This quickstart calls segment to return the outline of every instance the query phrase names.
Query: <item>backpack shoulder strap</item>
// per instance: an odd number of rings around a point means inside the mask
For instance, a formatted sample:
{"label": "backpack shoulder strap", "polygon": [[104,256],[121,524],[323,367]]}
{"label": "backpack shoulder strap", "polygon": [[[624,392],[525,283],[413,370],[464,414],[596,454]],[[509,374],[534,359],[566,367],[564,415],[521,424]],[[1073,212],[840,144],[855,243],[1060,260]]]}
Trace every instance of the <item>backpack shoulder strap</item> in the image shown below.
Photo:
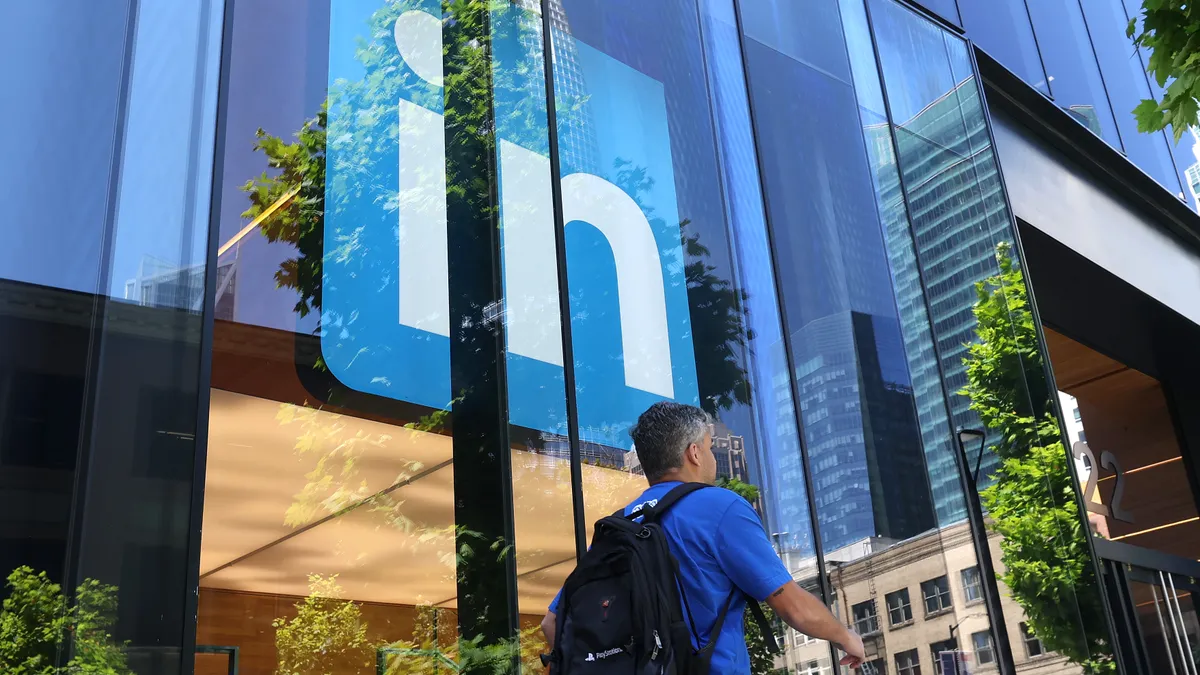
{"label": "backpack shoulder strap", "polygon": [[772,654],[780,654],[780,649],[774,634],[772,626],[770,622],[765,615],[760,604],[750,595],[746,593],[746,598],[747,606],[759,627],[760,632],[764,639],[768,650]]}
{"label": "backpack shoulder strap", "polygon": [[644,509],[637,515],[644,515],[646,520],[653,520],[659,518],[664,514],[675,504],[684,497],[698,490],[713,486],[703,483],[691,482],[681,484],[673,488],[665,495],[652,507],[648,509]]}
{"label": "backpack shoulder strap", "polygon": [[746,606],[756,621],[769,653],[775,655],[781,653],[771,625],[757,601],[751,596],[741,591],[735,586],[724,603],[722,609],[715,620],[707,643],[699,651],[696,656],[706,664],[711,660],[714,649],[722,630],[729,611],[735,599],[739,593],[743,595],[746,602]]}

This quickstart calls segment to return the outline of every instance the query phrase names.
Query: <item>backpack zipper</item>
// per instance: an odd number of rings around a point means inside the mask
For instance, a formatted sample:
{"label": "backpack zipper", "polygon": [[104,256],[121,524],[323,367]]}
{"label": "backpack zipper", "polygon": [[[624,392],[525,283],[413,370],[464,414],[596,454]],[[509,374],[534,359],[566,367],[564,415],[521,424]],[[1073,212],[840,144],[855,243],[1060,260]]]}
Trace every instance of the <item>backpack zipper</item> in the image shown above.
{"label": "backpack zipper", "polygon": [[661,640],[657,630],[653,630],[653,634],[655,645],[654,649],[651,656],[651,660],[655,660],[657,657],[662,646]]}

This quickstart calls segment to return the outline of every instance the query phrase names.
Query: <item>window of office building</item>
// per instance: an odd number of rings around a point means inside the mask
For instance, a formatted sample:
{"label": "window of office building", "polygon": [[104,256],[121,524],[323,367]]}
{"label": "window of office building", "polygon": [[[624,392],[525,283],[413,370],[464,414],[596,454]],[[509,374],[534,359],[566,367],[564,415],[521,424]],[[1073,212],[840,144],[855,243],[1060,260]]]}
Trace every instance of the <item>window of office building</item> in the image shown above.
{"label": "window of office building", "polygon": [[881,659],[876,659],[863,663],[861,667],[861,671],[863,675],[887,675],[887,663]]}
{"label": "window of office building", "polygon": [[0,253],[0,503],[5,504],[0,533],[0,671],[78,672],[102,666],[115,672],[178,672],[180,655],[187,651],[189,564],[197,524],[192,493],[194,470],[203,435],[196,422],[202,408],[198,377],[201,372],[211,162],[223,2],[145,3],[118,1],[100,5],[54,2],[13,5],[0,32],[0,58],[12,65],[0,77],[9,105],[10,134],[0,175],[5,195],[4,246]]}
{"label": "window of office building", "polygon": [[1033,658],[1045,655],[1046,651],[1044,646],[1040,639],[1033,635],[1026,623],[1022,622],[1020,626],[1022,637],[1028,657]]}
{"label": "window of office building", "polygon": [[1129,18],[1121,0],[1094,0],[1080,3],[1112,107],[1126,152],[1130,160],[1151,176],[1172,194],[1181,194],[1184,190],[1176,169],[1167,137],[1163,132],[1145,134],[1138,131],[1135,117],[1131,112],[1140,101],[1151,97],[1152,93],[1142,60],[1125,33],[1128,26]]}
{"label": "window of office building", "polygon": [[921,675],[921,670],[919,652],[917,649],[914,649],[897,654],[895,658],[896,670],[897,675]]}
{"label": "window of office building", "polygon": [[978,566],[961,570],[961,576],[964,598],[967,603],[973,603],[983,601],[982,581]]}
{"label": "window of office building", "polygon": [[[838,603],[874,613],[871,571],[907,551],[920,551],[921,576],[947,573],[938,528],[961,526],[961,492],[955,480],[944,398],[907,223],[865,7],[851,0],[800,9],[790,2],[741,3],[747,75],[757,137],[776,141],[759,145],[759,158],[785,322],[786,347],[794,372],[804,448],[811,472],[818,542],[825,556],[840,561],[830,577]],[[889,581],[895,589],[920,580],[899,571]],[[790,27],[801,25],[820,39],[800,40]],[[854,618],[878,632],[878,619]],[[845,119],[859,119],[860,127],[845,129]],[[881,639],[873,645],[885,652]]]}
{"label": "window of office building", "polygon": [[1040,0],[1025,3],[1028,8],[1049,83],[1052,89],[1055,103],[1077,121],[1120,151],[1123,147],[1113,107],[1110,101],[1079,0]]}
{"label": "window of office building", "polygon": [[995,655],[993,647],[991,632],[985,631],[973,633],[971,637],[973,647],[975,652],[976,662],[982,665],[990,664],[995,662]]}
{"label": "window of office building", "polygon": [[[901,178],[917,253],[917,268],[923,280],[946,391],[966,393],[948,396],[954,425],[985,432],[975,446],[962,449],[974,456],[982,449],[981,487],[997,481],[993,514],[1009,523],[998,528],[1019,539],[1027,536],[1015,521],[1035,513],[1037,518],[1083,517],[1073,499],[1072,475],[1055,422],[1054,401],[1046,395],[1045,354],[1035,348],[999,366],[1007,343],[1039,345],[1012,223],[979,89],[966,42],[934,26],[900,4],[883,0],[868,0]],[[1062,618],[1056,630],[1073,639],[1077,653],[1109,659],[1112,641],[1103,620],[1103,606],[1086,542],[1077,529],[1052,527],[1053,538],[1030,536],[1029,546],[1006,546],[1006,579],[1015,580],[1010,588],[1000,588],[1032,611],[1041,611],[1048,595],[1035,589],[1051,580],[1059,597],[1052,611]],[[1023,564],[1033,550],[1045,551],[1057,574],[1035,578],[1029,574],[1043,562]],[[1000,470],[1000,458],[1016,460],[1034,474]],[[983,376],[998,366],[1004,371],[1002,381]],[[1022,481],[1021,475],[1049,476],[1046,481]],[[1006,402],[1000,410],[988,406],[999,396]],[[918,77],[908,64],[925,63]],[[1013,441],[1037,437],[1035,444]],[[1032,426],[1023,420],[1043,420]]]}
{"label": "window of office building", "polygon": [[925,609],[927,615],[935,614],[951,608],[952,604],[948,581],[947,577],[943,576],[935,579],[923,582],[921,586]]}
{"label": "window of office building", "polygon": [[[240,646],[242,663],[265,669],[289,665],[282,639],[298,639],[328,612],[354,613],[364,639],[344,635],[352,662],[416,668],[414,649],[456,649],[460,632],[480,634],[513,622],[528,655],[544,650],[536,625],[571,569],[594,520],[637,498],[647,483],[628,434],[640,411],[662,399],[699,405],[712,416],[711,434],[721,473],[760,489],[755,505],[788,567],[815,580],[814,543],[754,153],[732,2],[619,3],[572,0],[548,3],[557,122],[552,131],[546,97],[542,17],[529,2],[498,9],[477,1],[457,5],[446,22],[437,2],[314,2],[246,8],[233,21],[218,264],[230,269],[220,293],[229,313],[216,322],[198,643]],[[490,39],[491,101],[453,85],[485,77],[451,78],[446,68],[482,66],[455,58]],[[491,549],[499,537],[511,538],[515,586],[495,556],[461,554]],[[500,240],[496,249],[470,226],[498,208]],[[555,251],[556,216],[565,226],[566,287],[560,287]],[[495,130],[482,144],[446,131],[454,123]],[[503,281],[503,313],[493,297],[488,274]],[[234,508],[250,489],[256,496],[251,512]],[[269,99],[254,94],[264,81],[281,94]],[[496,345],[494,322],[503,320],[505,344]],[[575,389],[568,398],[566,362],[572,364]],[[478,454],[499,441],[510,452]],[[676,26],[667,40],[655,26]],[[417,225],[444,222],[445,232]]]}
{"label": "window of office building", "polygon": [[930,650],[932,659],[934,666],[934,673],[937,675],[958,675],[953,668],[946,668],[947,661],[952,665],[956,663],[959,656],[957,640],[953,639],[943,641],[930,644]]}
{"label": "window of office building", "polygon": [[870,600],[854,605],[851,609],[855,630],[861,635],[870,635],[879,631],[879,625],[875,600]]}
{"label": "window of office building", "polygon": [[827,669],[823,669],[817,661],[810,661],[802,665],[798,665],[796,671],[797,675],[822,675]]}
{"label": "window of office building", "polygon": [[1028,84],[1047,94],[1052,93],[1053,87],[1046,75],[1025,0],[958,0],[964,26],[977,44]]}
{"label": "window of office building", "polygon": [[913,617],[909,599],[909,594],[908,589],[903,589],[887,594],[885,598],[889,615],[890,625],[895,626],[903,625],[912,621]]}

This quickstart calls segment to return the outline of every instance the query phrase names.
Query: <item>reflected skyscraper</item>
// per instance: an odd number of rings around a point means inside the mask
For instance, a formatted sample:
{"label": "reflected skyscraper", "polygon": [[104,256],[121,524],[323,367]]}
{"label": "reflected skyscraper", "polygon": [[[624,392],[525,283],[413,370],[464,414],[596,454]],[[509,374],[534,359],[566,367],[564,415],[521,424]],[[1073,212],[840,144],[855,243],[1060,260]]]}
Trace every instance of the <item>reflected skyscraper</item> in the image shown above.
{"label": "reflected skyscraper", "polygon": [[[976,340],[973,308],[977,298],[972,280],[987,277],[995,268],[995,240],[993,233],[1007,226],[1007,214],[996,162],[978,159],[991,145],[973,78],[968,78],[906,121],[895,126],[895,140],[900,154],[906,158],[905,178],[912,232],[901,201],[898,169],[876,172],[884,178],[879,188],[883,203],[896,206],[883,214],[891,246],[912,246],[900,240],[912,236],[920,268],[893,265],[900,305],[922,304],[921,274],[925,279],[925,302],[938,311],[933,312],[938,354],[923,339],[925,312],[901,311],[921,419],[937,418],[944,403],[940,394],[930,395],[940,388],[937,359],[940,355],[952,417],[956,425],[978,426],[967,398],[956,394],[967,382],[963,361],[969,344]],[[926,459],[939,522],[945,526],[965,517],[949,431],[932,428],[925,432]],[[880,124],[864,127],[876,164],[895,164],[895,157],[887,143],[887,125]],[[988,458],[984,474],[994,465],[994,459]]]}

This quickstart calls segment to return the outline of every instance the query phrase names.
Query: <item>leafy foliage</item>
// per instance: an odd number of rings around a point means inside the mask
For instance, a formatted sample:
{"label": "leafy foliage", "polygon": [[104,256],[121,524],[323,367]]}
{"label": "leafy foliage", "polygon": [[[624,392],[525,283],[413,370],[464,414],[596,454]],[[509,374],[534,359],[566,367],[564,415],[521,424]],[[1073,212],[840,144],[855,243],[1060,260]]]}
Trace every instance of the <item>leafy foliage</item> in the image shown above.
{"label": "leafy foliage", "polygon": [[296,605],[297,614],[291,619],[279,618],[273,622],[278,660],[276,675],[331,675],[336,672],[369,672],[374,660],[374,651],[367,636],[367,627],[362,619],[360,606],[353,602],[340,599],[341,591],[334,576],[309,575],[310,594]]}
{"label": "leafy foliage", "polygon": [[[775,669],[775,662],[773,656],[768,649],[767,638],[762,633],[757,623],[748,611],[744,617],[744,632],[749,655],[752,675],[766,675]],[[735,478],[722,478],[716,485],[734,492],[752,504],[757,503],[760,493],[759,488],[752,484],[744,482]],[[769,621],[777,627],[780,623],[773,611],[764,602],[760,605]]]}
{"label": "leafy foliage", "polygon": [[981,496],[996,532],[1003,536],[1000,544],[1005,570],[1001,578],[1026,613],[1029,629],[1051,650],[1062,654],[1089,673],[1116,673],[1098,585],[1074,495],[1073,479],[1042,369],[1043,362],[1023,275],[1012,259],[1010,245],[1003,243],[996,247],[1000,273],[976,284],[978,298],[974,308],[978,338],[964,359],[968,384],[960,393],[971,398],[971,407],[990,430],[991,448],[1002,461],[994,482]]}
{"label": "leafy foliage", "polygon": [[[0,607],[0,673],[7,675],[129,675],[123,644],[116,642],[111,633],[117,618],[117,588],[88,579],[76,589],[74,602],[69,602],[59,584],[52,583],[44,571],[36,573],[30,567],[18,567],[7,577],[9,596]],[[59,651],[72,654],[63,667],[56,665]]]}
{"label": "leafy foliage", "polygon": [[486,644],[478,640],[468,640],[457,637],[455,627],[442,620],[446,613],[430,606],[419,607],[412,639],[385,644],[385,675],[432,675],[437,672],[512,673],[514,660],[519,660],[521,671],[529,673],[544,671],[539,655],[549,650],[538,626],[531,626],[520,631],[517,640]]}
{"label": "leafy foliage", "polygon": [[1172,125],[1176,142],[1191,127],[1196,126],[1200,106],[1200,8],[1188,0],[1144,0],[1142,15],[1130,20],[1127,33],[1138,47],[1143,47],[1151,51],[1146,69],[1165,90],[1161,101],[1143,100],[1133,111],[1138,121],[1139,130],[1143,132],[1155,132]]}

